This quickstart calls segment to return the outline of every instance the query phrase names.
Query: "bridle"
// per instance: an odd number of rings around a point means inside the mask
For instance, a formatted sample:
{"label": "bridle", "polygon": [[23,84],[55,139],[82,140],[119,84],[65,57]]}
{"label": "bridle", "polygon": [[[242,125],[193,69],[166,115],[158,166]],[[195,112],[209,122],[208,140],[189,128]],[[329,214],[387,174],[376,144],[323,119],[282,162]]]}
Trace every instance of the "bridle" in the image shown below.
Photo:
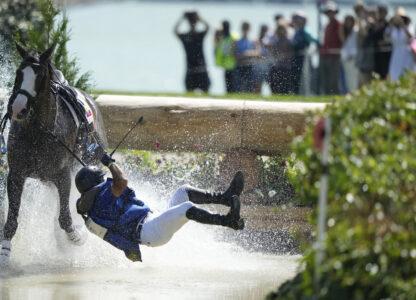
{"label": "bridle", "polygon": [[[18,90],[14,85],[12,94],[9,99],[6,113],[3,117],[0,122],[0,136],[1,150],[2,154],[6,153],[7,149],[4,136],[4,131],[6,127],[8,121],[11,120],[12,112],[12,106],[16,98],[19,94],[24,95],[27,99],[26,107],[28,107],[28,111],[26,116],[26,120],[30,120],[34,116],[34,112],[33,105],[36,101],[40,93],[36,92],[35,96],[31,94],[28,90],[20,88]],[[40,72],[36,73],[37,77],[40,76],[40,79],[36,78],[35,81],[35,89],[36,87],[36,83],[39,80],[41,87],[43,85],[45,80],[46,74],[46,69],[51,67],[50,62],[45,65],[35,62],[23,61],[20,66],[18,70],[22,71],[25,67],[30,66],[34,70],[40,68]]]}
{"label": "bridle", "polygon": [[[27,114],[26,119],[30,120],[34,113],[33,109],[33,105],[36,101],[40,94],[37,90],[36,95],[32,95],[28,90],[20,88],[15,90],[15,86],[13,92],[9,99],[7,113],[10,119],[11,115],[12,106],[16,98],[19,94],[24,96],[27,98],[26,109],[29,110]],[[23,61],[18,70],[22,70],[29,66],[34,70],[40,68],[40,71],[36,73],[35,86],[36,89],[36,82],[40,82],[41,87],[44,83],[46,75],[46,70],[49,66],[49,63],[45,65],[39,63],[31,62],[27,62]]]}

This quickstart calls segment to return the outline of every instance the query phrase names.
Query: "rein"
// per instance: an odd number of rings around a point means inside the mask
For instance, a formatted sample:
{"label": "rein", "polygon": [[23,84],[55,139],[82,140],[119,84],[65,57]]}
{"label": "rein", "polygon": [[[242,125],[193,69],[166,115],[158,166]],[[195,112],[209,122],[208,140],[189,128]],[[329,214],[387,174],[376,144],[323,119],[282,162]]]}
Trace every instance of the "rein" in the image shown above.
{"label": "rein", "polygon": [[11,98],[15,98],[16,95],[21,94],[22,94],[27,97],[28,101],[28,102],[30,105],[34,102],[36,98],[30,94],[27,90],[24,89],[20,89],[18,90],[13,94]]}
{"label": "rein", "polygon": [[[40,129],[44,131],[46,133],[56,141],[68,151],[79,163],[85,167],[86,165],[65,143],[61,140],[39,120],[36,116],[34,116],[35,120],[39,125]],[[5,141],[4,135],[4,131],[8,121],[11,119],[8,111],[3,117],[1,121],[0,122],[1,134],[0,132],[1,144],[1,153],[6,155],[7,151],[7,147]]]}
{"label": "rein", "polygon": [[50,130],[44,126],[42,122],[35,116],[35,121],[39,123],[39,125],[40,129],[47,133],[51,137],[67,150],[79,163],[84,167],[88,166],[68,147],[61,139],[60,140],[56,134],[55,134]]}
{"label": "rein", "polygon": [[0,122],[0,133],[2,137],[8,121],[11,120],[10,107],[11,103],[13,103],[13,101],[12,100],[10,104],[10,100],[13,99],[13,100],[18,96],[16,95],[21,94],[27,97],[29,106],[32,106],[32,103],[35,101],[36,97],[32,96],[27,90],[23,89],[19,89],[19,90],[14,91],[12,95],[9,99],[8,108],[6,113],[3,117]]}

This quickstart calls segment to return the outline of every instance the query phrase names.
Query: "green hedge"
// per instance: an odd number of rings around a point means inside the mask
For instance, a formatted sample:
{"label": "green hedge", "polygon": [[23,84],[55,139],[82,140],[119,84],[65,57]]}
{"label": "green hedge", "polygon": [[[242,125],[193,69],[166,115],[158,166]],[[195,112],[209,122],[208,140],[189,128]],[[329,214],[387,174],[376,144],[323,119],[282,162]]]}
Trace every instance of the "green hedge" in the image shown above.
{"label": "green hedge", "polygon": [[[346,97],[337,99],[325,109],[325,114],[331,118],[333,126],[331,140],[327,221],[328,229],[324,252],[325,259],[319,270],[321,277],[317,281],[315,265],[316,252],[310,244],[305,253],[300,273],[292,280],[285,283],[276,292],[270,293],[267,299],[416,299],[416,142],[416,76],[410,74],[396,83],[376,81]],[[316,118],[311,118],[305,135],[295,140],[294,149],[296,156],[296,172],[292,172],[297,194],[304,202],[316,202],[319,189],[319,181],[322,169],[319,162],[320,154],[313,150],[312,132]],[[315,227],[316,213],[310,218]]]}

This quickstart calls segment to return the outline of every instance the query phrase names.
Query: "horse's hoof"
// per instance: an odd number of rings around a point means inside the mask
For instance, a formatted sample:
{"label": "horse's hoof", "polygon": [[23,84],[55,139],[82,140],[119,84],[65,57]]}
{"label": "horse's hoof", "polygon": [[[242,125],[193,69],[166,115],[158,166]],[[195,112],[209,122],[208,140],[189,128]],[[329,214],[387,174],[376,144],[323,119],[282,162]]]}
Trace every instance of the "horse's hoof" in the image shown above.
{"label": "horse's hoof", "polygon": [[67,231],[67,233],[68,239],[74,244],[78,246],[79,246],[83,245],[86,241],[88,236],[86,231],[82,226],[76,225],[75,225],[73,231],[68,233]]}
{"label": "horse's hoof", "polygon": [[11,256],[7,255],[0,254],[0,268],[2,268],[9,267],[10,263],[10,257]]}
{"label": "horse's hoof", "polygon": [[0,254],[0,280],[3,278],[7,278],[12,277],[19,276],[24,274],[24,268],[17,262],[10,259],[10,256]]}

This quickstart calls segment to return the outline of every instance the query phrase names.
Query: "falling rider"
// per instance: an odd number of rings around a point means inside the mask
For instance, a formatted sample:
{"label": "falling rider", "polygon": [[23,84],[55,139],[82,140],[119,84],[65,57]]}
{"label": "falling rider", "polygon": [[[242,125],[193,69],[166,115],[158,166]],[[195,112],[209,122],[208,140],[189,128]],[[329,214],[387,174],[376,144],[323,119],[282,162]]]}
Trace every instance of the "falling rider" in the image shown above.
{"label": "falling rider", "polygon": [[[77,203],[77,211],[82,215],[89,230],[114,246],[123,251],[128,258],[133,261],[141,261],[140,245],[155,247],[166,244],[172,237],[189,219],[200,223],[225,226],[237,230],[243,230],[245,221],[240,217],[240,201],[239,197],[244,187],[244,177],[241,171],[236,173],[228,189],[224,192],[213,193],[186,185],[179,188],[174,194],[167,210],[159,214],[151,213],[150,207],[136,198],[134,191],[127,187],[128,180],[124,172],[115,164],[115,160],[106,152],[100,161],[109,168],[112,178],[104,179],[105,171],[98,168],[89,166],[83,168],[77,173],[75,178],[76,186],[81,195]],[[231,207],[227,215],[213,214],[194,205],[197,204],[219,204]]]}

